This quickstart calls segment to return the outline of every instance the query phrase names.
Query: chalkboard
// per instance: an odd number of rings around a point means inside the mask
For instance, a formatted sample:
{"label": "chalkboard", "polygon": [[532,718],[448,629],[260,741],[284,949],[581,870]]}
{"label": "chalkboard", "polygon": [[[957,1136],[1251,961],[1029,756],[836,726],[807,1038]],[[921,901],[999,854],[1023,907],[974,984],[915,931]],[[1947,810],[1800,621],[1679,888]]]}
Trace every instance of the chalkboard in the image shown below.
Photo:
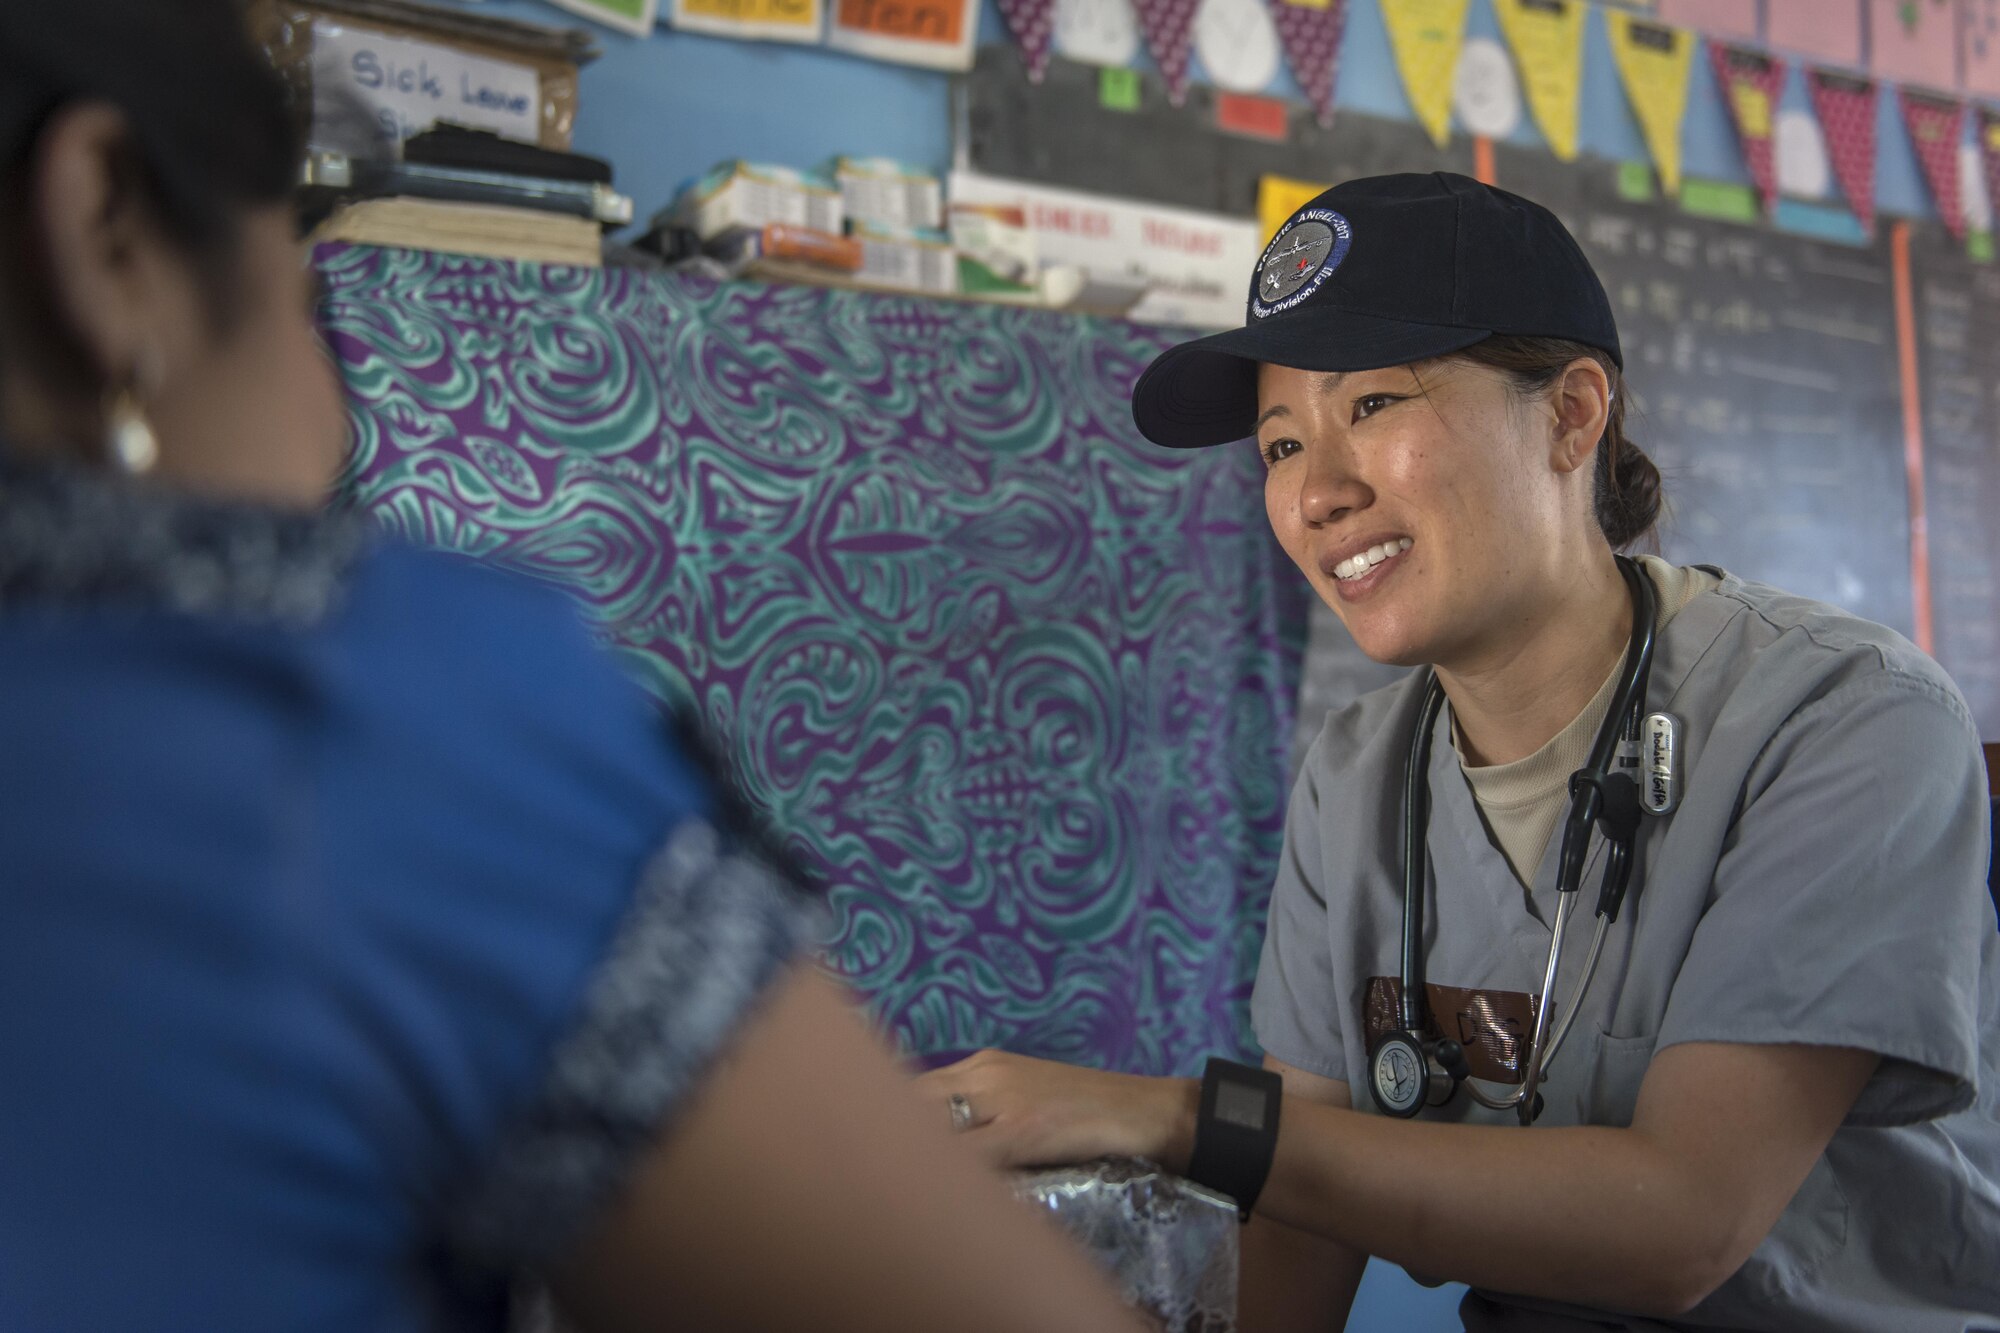
{"label": "chalkboard", "polygon": [[[1661,553],[1679,563],[1705,563],[1837,605],[1911,635],[1915,618],[1891,256],[1886,236],[1865,248],[1837,245],[1753,225],[1693,216],[1667,200],[1626,198],[1617,164],[1587,157],[1565,164],[1541,149],[1493,145],[1496,182],[1551,207],[1577,237],[1613,298],[1627,362],[1629,434],[1662,468],[1669,510],[1661,529]],[[960,154],[977,171],[1233,214],[1251,214],[1261,174],[1330,182],[1387,171],[1472,170],[1472,150],[1462,135],[1441,151],[1414,125],[1341,112],[1329,130],[1296,108],[1285,144],[1256,141],[1218,129],[1211,90],[1192,87],[1185,107],[1169,108],[1157,80],[1147,83],[1138,112],[1103,107],[1094,68],[1053,61],[1045,85],[1028,85],[1013,52],[993,48],[959,84]],[[1958,546],[1977,546],[1983,564],[1967,563],[1938,600],[1939,651],[1967,688],[2000,709],[2000,672],[1995,669],[2000,607],[1992,602],[2000,551],[1978,514],[2000,512],[1999,399],[1983,398],[1978,459],[1960,446],[1949,517],[1933,502],[1933,532],[1945,522]],[[1301,746],[1331,708],[1397,674],[1366,661],[1330,612],[1314,609],[1300,716]],[[2000,382],[2000,303],[1975,294],[1963,308],[1979,312],[1962,345],[1987,360],[1946,380]],[[1940,280],[1941,293],[1973,290],[1964,264]]]}
{"label": "chalkboard", "polygon": [[1834,245],[1760,227],[1692,217],[1674,206],[1622,199],[1606,163],[1564,165],[1540,153],[1496,148],[1496,176],[1502,185],[1549,204],[1578,238],[1612,298],[1624,348],[1629,391],[1627,432],[1661,468],[1670,510],[1661,530],[1662,554],[1679,563],[1706,563],[1842,607],[1908,635],[1914,632],[1913,591],[1891,262],[1886,238],[1867,248]]}
{"label": "chalkboard", "polygon": [[1912,280],[1925,459],[1924,483],[1933,606],[1934,652],[1969,699],[1983,739],[2000,740],[2000,268],[1971,262],[1941,237],[1920,236],[1912,248]]}
{"label": "chalkboard", "polygon": [[1099,68],[1052,58],[1042,84],[1027,81],[1017,51],[993,44],[980,49],[973,70],[956,80],[957,145],[971,169],[987,174],[1237,216],[1255,216],[1258,178],[1271,174],[1306,180],[1336,180],[1406,170],[1472,171],[1472,149],[1462,138],[1440,151],[1416,124],[1340,114],[1332,128],[1322,127],[1302,105],[1291,107],[1287,141],[1276,143],[1222,130],[1216,124],[1216,91],[1204,85],[1189,86],[1183,106],[1171,107],[1159,76],[1142,74],[1140,106],[1131,112],[1106,108],[1100,99]]}

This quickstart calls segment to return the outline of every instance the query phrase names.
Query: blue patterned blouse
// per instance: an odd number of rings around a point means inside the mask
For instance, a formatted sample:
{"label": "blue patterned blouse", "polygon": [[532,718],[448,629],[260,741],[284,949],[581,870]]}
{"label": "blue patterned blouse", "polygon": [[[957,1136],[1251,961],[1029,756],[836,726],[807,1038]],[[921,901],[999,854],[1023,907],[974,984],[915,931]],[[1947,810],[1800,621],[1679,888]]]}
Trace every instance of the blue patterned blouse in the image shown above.
{"label": "blue patterned blouse", "polygon": [[199,503],[113,478],[0,462],[0,1330],[377,1330],[489,1328],[503,1321],[507,1278],[568,1244],[662,1125],[742,1015],[817,925],[817,908],[718,834],[714,788],[641,697],[598,655],[563,600],[448,557],[371,543],[358,520]]}

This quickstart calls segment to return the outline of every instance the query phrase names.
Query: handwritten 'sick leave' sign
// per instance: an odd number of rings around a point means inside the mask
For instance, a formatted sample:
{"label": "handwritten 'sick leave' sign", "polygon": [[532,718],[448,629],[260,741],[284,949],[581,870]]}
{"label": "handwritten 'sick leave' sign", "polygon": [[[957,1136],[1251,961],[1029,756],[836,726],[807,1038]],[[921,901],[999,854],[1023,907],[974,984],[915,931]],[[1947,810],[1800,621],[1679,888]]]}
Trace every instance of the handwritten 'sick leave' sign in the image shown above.
{"label": "handwritten 'sick leave' sign", "polygon": [[336,25],[317,27],[313,55],[316,141],[321,128],[336,123],[352,104],[364,106],[375,115],[383,131],[402,139],[420,132],[439,121],[452,121],[532,143],[538,139],[541,93],[539,75],[531,68],[496,59],[472,55],[444,45]]}

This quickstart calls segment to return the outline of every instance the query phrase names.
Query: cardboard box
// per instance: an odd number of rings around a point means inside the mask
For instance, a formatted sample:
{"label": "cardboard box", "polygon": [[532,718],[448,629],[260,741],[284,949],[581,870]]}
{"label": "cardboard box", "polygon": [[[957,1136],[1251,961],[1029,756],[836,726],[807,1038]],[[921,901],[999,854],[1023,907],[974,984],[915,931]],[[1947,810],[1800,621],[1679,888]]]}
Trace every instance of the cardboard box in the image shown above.
{"label": "cardboard box", "polygon": [[840,156],[833,158],[821,171],[839,187],[847,219],[852,223],[865,223],[897,229],[936,229],[943,226],[943,183],[935,176],[887,158]]}
{"label": "cardboard box", "polygon": [[723,163],[682,192],[670,210],[674,220],[690,228],[704,241],[739,228],[760,229],[775,223],[838,235],[843,229],[844,212],[840,193],[829,181],[787,167],[734,160]]}
{"label": "cardboard box", "polygon": [[1016,205],[954,203],[949,210],[950,238],[957,251],[961,290],[966,293],[1018,296],[1038,292],[1039,265],[1033,232],[1027,226],[1025,211]]}
{"label": "cardboard box", "polygon": [[250,32],[294,91],[297,106],[310,109],[309,146],[360,156],[380,156],[386,140],[406,138],[442,120],[464,124],[561,151],[569,149],[578,101],[579,70],[598,54],[591,36],[580,29],[557,29],[399,0],[249,0],[246,11]]}
{"label": "cardboard box", "polygon": [[955,295],[959,291],[957,253],[944,233],[933,230],[895,230],[858,222],[850,230],[851,237],[860,243],[863,263],[856,276],[864,284],[938,295]]}

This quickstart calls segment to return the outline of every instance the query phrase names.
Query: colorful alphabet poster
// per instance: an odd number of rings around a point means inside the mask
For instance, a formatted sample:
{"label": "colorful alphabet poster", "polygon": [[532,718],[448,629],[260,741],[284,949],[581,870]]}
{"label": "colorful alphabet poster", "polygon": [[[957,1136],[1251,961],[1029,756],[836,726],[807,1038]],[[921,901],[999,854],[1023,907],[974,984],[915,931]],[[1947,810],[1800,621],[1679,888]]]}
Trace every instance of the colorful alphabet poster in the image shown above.
{"label": "colorful alphabet poster", "polygon": [[1862,63],[1863,0],[1767,0],[1765,42],[1774,49],[1823,63],[1859,68]]}
{"label": "colorful alphabet poster", "polygon": [[1694,30],[1706,36],[1751,41],[1759,40],[1756,0],[1660,0],[1657,12],[1661,22]]}
{"label": "colorful alphabet poster", "polygon": [[570,12],[615,29],[637,36],[649,35],[656,22],[658,0],[552,0],[556,5]]}
{"label": "colorful alphabet poster", "polygon": [[1571,161],[1577,154],[1578,114],[1582,68],[1582,44],[1588,8],[1581,0],[1493,0],[1495,14],[1505,37],[1511,47],[1531,112],[1556,158]]}
{"label": "colorful alphabet poster", "polygon": [[1959,38],[1963,90],[1971,95],[2000,98],[2000,0],[1961,0]]}
{"label": "colorful alphabet poster", "polygon": [[1875,211],[1875,180],[1878,85],[1871,80],[1831,71],[1808,70],[1805,81],[1820,122],[1833,172],[1841,190],[1864,229],[1873,232]]}
{"label": "colorful alphabet poster", "polygon": [[1615,64],[1666,194],[1671,198],[1679,194],[1681,174],[1681,138],[1697,37],[1689,31],[1642,20],[1624,12],[1607,10],[1605,14]]}
{"label": "colorful alphabet poster", "polygon": [[937,69],[964,71],[972,67],[978,15],[973,0],[831,0],[828,23],[827,46],[870,58]]}
{"label": "colorful alphabet poster", "polygon": [[1401,0],[1382,9],[1395,61],[1416,118],[1440,147],[1448,141],[1454,83],[1465,31],[1469,0]]}
{"label": "colorful alphabet poster", "polygon": [[806,43],[818,43],[821,32],[821,0],[673,0],[668,20],[674,28],[742,39],[773,40]]}
{"label": "colorful alphabet poster", "polygon": [[1959,87],[1957,68],[1957,14],[1953,0],[1870,0],[1871,71],[1882,80],[1953,92]]}

